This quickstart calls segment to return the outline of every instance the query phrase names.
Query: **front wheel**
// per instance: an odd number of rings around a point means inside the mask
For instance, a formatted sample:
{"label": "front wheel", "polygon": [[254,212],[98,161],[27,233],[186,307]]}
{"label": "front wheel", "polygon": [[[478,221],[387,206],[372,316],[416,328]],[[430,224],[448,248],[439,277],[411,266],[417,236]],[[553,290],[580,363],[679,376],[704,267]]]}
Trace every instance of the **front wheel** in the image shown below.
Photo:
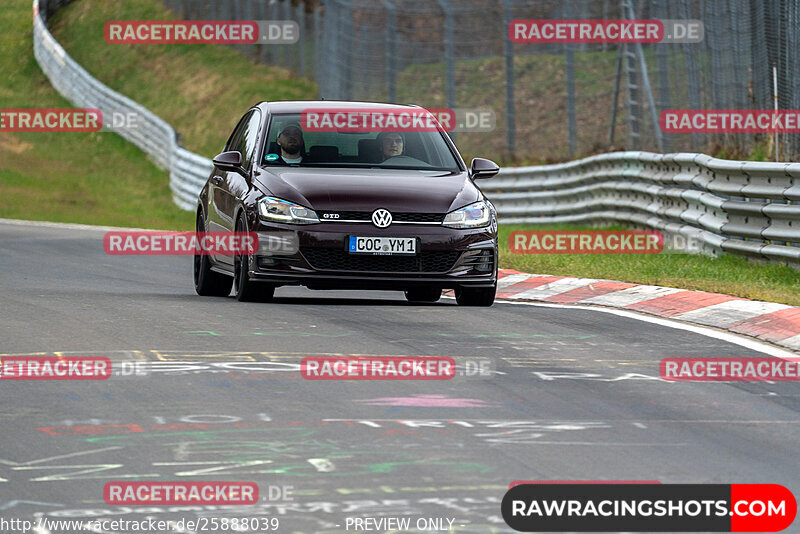
{"label": "front wheel", "polygon": [[[234,257],[234,287],[236,291],[236,299],[243,302],[268,302],[273,299],[275,287],[271,285],[258,283],[249,279],[249,255],[237,254]],[[240,215],[236,225],[236,232],[246,232],[246,223],[244,217]]]}
{"label": "front wheel", "polygon": [[[203,296],[221,296],[225,297],[230,294],[232,283],[232,277],[216,272],[211,269],[209,255],[195,254],[193,264],[194,283],[197,294]],[[204,222],[201,214],[199,214],[197,219],[196,228],[198,232],[204,232]]]}
{"label": "front wheel", "polygon": [[496,285],[488,288],[475,288],[463,287],[455,289],[455,296],[458,304],[464,306],[480,306],[487,307],[493,305],[496,293]]}

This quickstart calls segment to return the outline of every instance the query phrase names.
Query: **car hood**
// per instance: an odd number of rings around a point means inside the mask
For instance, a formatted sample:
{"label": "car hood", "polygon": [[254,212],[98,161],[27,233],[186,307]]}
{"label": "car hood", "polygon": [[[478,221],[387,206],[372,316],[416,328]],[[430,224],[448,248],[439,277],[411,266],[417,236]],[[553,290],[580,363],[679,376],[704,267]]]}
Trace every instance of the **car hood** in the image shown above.
{"label": "car hood", "polygon": [[259,169],[255,176],[255,183],[264,193],[304,205],[315,210],[370,211],[379,208],[403,212],[445,213],[479,200],[482,194],[465,173],[450,173],[442,171],[428,171],[381,169],[315,169],[296,167],[268,167]]}

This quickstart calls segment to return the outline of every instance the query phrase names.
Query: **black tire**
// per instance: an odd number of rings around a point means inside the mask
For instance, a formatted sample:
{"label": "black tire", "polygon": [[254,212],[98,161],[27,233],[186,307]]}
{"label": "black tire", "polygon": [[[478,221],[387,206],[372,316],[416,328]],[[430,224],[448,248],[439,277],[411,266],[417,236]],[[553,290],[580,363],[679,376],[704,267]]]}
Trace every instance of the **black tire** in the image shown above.
{"label": "black tire", "polygon": [[[230,294],[233,281],[231,277],[211,270],[210,261],[208,255],[195,254],[193,263],[194,285],[197,294],[203,296],[213,296],[226,297]],[[203,218],[199,212],[196,223],[196,228],[198,232],[202,232],[205,228]]]}
{"label": "black tire", "polygon": [[487,307],[493,305],[496,293],[496,285],[489,288],[455,288],[455,294],[456,300],[459,305],[466,306],[480,306]]}
{"label": "black tire", "polygon": [[[268,302],[273,299],[275,287],[271,285],[252,281],[249,277],[249,262],[250,256],[238,254],[234,256],[234,272],[235,274],[233,283],[236,293],[236,299],[242,302]],[[240,214],[235,227],[236,232],[247,232],[247,226],[244,217]]]}
{"label": "black tire", "polygon": [[440,299],[442,291],[440,288],[432,287],[419,287],[417,288],[412,288],[404,292],[406,299],[410,302],[432,303],[436,302]]}

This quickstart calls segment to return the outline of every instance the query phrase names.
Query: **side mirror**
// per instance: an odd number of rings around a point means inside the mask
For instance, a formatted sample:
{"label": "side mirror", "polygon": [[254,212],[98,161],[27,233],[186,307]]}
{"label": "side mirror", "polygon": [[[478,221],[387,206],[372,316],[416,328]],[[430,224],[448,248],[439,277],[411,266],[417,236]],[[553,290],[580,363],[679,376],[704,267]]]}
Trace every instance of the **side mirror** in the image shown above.
{"label": "side mirror", "polygon": [[227,151],[219,154],[212,159],[214,165],[222,169],[240,172],[242,171],[241,162],[242,164],[242,157],[240,152],[236,151]]}
{"label": "side mirror", "polygon": [[471,163],[470,171],[470,175],[472,179],[488,178],[497,174],[500,169],[496,163],[490,160],[482,158],[474,158]]}

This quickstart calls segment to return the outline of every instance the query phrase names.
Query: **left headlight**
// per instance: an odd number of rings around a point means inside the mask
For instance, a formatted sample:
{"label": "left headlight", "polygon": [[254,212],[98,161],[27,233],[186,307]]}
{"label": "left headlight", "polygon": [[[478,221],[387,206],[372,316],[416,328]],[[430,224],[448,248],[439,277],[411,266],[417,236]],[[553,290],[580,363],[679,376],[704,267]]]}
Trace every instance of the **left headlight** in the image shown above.
{"label": "left headlight", "polygon": [[443,221],[443,226],[454,228],[476,228],[488,226],[491,220],[491,211],[487,202],[483,201],[479,201],[451,212],[446,215]]}
{"label": "left headlight", "polygon": [[315,211],[295,203],[285,200],[273,197],[265,197],[259,200],[258,205],[259,214],[262,219],[290,224],[310,224],[319,223],[320,221]]}

